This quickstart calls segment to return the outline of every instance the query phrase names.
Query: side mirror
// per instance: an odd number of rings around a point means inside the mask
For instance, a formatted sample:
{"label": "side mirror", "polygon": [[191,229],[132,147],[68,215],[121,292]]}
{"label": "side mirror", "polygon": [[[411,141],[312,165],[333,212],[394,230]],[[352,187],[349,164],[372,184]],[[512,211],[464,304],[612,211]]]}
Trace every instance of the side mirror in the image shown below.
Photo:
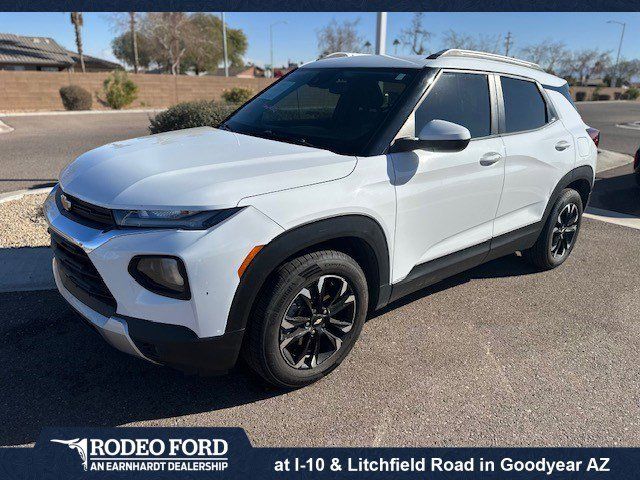
{"label": "side mirror", "polygon": [[424,125],[417,138],[412,138],[408,137],[397,139],[393,145],[393,151],[407,151],[419,149],[429,149],[434,151],[447,152],[456,152],[464,150],[470,142],[471,136],[469,130],[465,127],[461,125],[443,120],[435,119]]}

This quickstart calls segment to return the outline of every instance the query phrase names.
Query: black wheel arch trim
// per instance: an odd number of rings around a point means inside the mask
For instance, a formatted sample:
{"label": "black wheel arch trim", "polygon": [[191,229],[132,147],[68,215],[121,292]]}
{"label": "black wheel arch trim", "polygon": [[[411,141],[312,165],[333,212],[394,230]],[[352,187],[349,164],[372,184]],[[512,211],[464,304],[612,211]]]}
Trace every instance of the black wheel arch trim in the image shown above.
{"label": "black wheel arch trim", "polygon": [[[554,189],[549,199],[542,218],[542,223],[545,223],[562,190],[578,180],[584,180],[588,181],[590,187],[589,190],[589,196],[593,188],[594,182],[594,171],[592,167],[588,165],[582,165],[570,171],[561,178]],[[586,210],[586,201],[582,208]]]}
{"label": "black wheel arch trim", "polygon": [[354,214],[327,218],[299,226],[282,233],[262,248],[244,272],[232,301],[226,328],[227,332],[240,330],[245,328],[257,296],[267,279],[276,268],[296,253],[320,244],[347,237],[356,238],[365,242],[375,256],[378,284],[372,286],[374,291],[378,289],[378,296],[375,307],[386,304],[391,292],[390,283],[390,256],[386,237],[380,224],[371,217],[360,214]]}

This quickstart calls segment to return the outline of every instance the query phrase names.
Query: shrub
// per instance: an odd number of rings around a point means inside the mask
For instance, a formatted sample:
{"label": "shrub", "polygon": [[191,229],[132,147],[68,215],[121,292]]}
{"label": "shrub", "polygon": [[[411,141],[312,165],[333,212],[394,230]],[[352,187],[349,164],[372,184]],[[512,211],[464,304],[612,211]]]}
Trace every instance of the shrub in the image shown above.
{"label": "shrub", "polygon": [[223,100],[228,103],[233,104],[242,104],[246,102],[253,97],[254,93],[251,89],[239,87],[235,87],[231,89],[223,91],[222,96]]}
{"label": "shrub", "polygon": [[103,86],[106,102],[112,109],[120,109],[131,104],[137,97],[138,87],[127,75],[124,71],[116,70],[103,82]]}
{"label": "shrub", "polygon": [[77,85],[70,85],[68,86],[61,87],[59,91],[63,105],[66,110],[90,110],[92,106],[92,96],[90,92],[83,88]]}
{"label": "shrub", "polygon": [[627,89],[627,90],[622,96],[622,98],[631,100],[635,100],[639,98],[640,96],[640,89],[636,87],[631,87]]}
{"label": "shrub", "polygon": [[155,116],[150,123],[149,129],[152,134],[182,129],[206,126],[216,127],[235,109],[235,105],[217,103],[212,101],[197,101],[193,102],[186,102],[175,105]]}
{"label": "shrub", "polygon": [[579,102],[585,101],[587,95],[585,91],[578,91],[577,93],[576,91],[575,98],[578,103]]}
{"label": "shrub", "polygon": [[591,98],[592,101],[596,101],[599,100],[600,94],[600,87],[597,87],[593,90]]}
{"label": "shrub", "polygon": [[611,95],[607,94],[600,94],[597,96],[597,100],[602,101],[606,101],[611,99]]}

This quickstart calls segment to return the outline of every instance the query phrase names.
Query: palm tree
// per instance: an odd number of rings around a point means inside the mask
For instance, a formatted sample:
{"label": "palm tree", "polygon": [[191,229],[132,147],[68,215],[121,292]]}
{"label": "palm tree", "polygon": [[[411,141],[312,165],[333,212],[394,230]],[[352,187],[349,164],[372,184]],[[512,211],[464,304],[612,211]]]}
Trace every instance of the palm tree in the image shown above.
{"label": "palm tree", "polygon": [[394,50],[394,55],[398,55],[397,54],[398,45],[400,45],[400,41],[396,38],[393,42]]}
{"label": "palm tree", "polygon": [[71,12],[70,16],[71,22],[74,26],[76,39],[76,43],[81,66],[82,72],[85,73],[85,68],[82,43],[82,38],[81,29],[83,25],[83,18],[81,12]]}

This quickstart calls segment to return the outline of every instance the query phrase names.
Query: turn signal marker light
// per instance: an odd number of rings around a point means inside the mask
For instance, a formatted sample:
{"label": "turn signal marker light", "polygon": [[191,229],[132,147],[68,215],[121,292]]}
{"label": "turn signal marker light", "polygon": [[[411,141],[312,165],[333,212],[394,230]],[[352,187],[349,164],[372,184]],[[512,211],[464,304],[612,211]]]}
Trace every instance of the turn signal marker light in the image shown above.
{"label": "turn signal marker light", "polygon": [[242,278],[242,276],[249,265],[254,258],[260,251],[264,246],[265,245],[260,245],[253,247],[240,266],[238,270],[238,276]]}

